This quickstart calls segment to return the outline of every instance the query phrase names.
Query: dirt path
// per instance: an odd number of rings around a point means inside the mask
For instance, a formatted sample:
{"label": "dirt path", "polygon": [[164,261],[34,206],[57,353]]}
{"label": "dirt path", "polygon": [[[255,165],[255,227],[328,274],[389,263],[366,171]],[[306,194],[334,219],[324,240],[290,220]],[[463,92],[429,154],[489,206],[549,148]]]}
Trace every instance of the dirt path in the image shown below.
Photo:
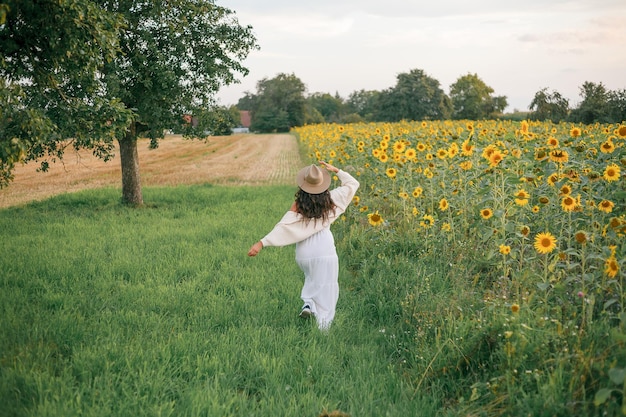
{"label": "dirt path", "polygon": [[[142,186],[205,183],[237,185],[268,184],[292,184],[301,163],[296,139],[288,134],[268,135],[239,134],[225,137],[210,137],[207,142],[187,140],[178,135],[168,136],[160,142],[158,150],[148,150],[148,140],[140,140],[138,147]],[[39,164],[33,162],[16,168],[14,181],[6,188],[0,190],[0,208],[44,199],[57,194],[107,186],[121,187],[121,170],[118,156],[106,163],[95,157],[89,151],[71,152],[65,154],[63,163],[51,163],[47,173],[35,172]]]}

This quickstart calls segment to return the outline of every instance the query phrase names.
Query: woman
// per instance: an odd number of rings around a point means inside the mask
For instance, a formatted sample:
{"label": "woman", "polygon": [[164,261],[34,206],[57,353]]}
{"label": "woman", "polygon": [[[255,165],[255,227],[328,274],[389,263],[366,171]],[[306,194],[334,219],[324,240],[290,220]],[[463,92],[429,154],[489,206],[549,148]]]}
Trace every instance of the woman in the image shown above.
{"label": "woman", "polygon": [[[329,226],[347,209],[359,186],[359,182],[349,174],[321,160],[324,170],[314,164],[300,170],[296,179],[299,188],[295,196],[295,200],[291,208],[268,234],[250,248],[247,256],[256,256],[263,247],[296,244],[296,262],[305,275],[301,296],[304,303],[299,317],[308,318],[313,314],[320,329],[328,329],[334,317],[339,293],[338,278],[339,265],[333,236]],[[331,179],[329,171],[335,173],[341,182],[341,186],[329,191]]]}

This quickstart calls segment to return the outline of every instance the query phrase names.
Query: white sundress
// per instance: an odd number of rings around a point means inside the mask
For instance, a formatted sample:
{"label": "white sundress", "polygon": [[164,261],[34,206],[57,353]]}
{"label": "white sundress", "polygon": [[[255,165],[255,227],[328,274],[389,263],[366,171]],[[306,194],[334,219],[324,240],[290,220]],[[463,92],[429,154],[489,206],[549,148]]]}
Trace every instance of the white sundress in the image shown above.
{"label": "white sundress", "polygon": [[328,226],[304,240],[297,243],[295,251],[296,262],[304,274],[304,282],[301,292],[301,297],[305,305],[309,305],[320,329],[328,329],[334,317],[339,294],[338,276],[339,270],[339,264],[333,235]]}

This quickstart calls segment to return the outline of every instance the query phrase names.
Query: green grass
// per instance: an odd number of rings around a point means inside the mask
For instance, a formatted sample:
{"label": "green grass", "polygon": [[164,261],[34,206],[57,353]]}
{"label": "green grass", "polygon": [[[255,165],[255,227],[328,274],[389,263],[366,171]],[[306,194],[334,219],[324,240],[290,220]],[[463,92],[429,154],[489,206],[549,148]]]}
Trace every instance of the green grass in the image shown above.
{"label": "green grass", "polygon": [[[550,289],[531,284],[531,277],[502,278],[498,268],[475,256],[481,236],[454,241],[398,228],[371,228],[353,206],[333,227],[341,263],[339,311],[329,332],[320,332],[314,322],[298,319],[302,275],[294,260],[294,247],[264,249],[255,259],[245,256],[250,246],[271,229],[293,200],[294,187],[229,187],[203,185],[143,190],[148,206],[134,210],[120,204],[117,189],[94,190],[56,197],[46,201],[0,211],[0,416],[387,416],[618,416],[626,414],[626,315],[621,304],[587,305],[577,298],[566,280]],[[624,294],[621,278],[606,287]],[[525,288],[519,299],[511,297],[513,285]]]}
{"label": "green grass", "polygon": [[321,333],[313,322],[299,319],[301,274],[295,263],[293,247],[264,249],[256,259],[245,256],[249,247],[270,229],[292,202],[293,187],[219,187],[207,186],[144,189],[146,208],[132,209],[119,205],[119,189],[105,189],[60,196],[46,201],[0,211],[0,416],[316,416],[338,410],[352,416],[380,416],[435,415],[440,404],[429,394],[416,393],[410,381],[398,371],[396,349],[383,329],[397,320],[398,304],[377,302],[374,293],[364,293],[363,279],[342,255],[341,292],[336,320],[328,333]]}

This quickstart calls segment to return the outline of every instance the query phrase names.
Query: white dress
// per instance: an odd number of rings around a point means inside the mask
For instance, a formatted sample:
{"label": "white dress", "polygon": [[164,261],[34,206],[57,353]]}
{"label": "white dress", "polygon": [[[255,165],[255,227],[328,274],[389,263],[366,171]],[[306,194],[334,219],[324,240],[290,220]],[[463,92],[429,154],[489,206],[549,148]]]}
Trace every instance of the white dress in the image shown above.
{"label": "white dress", "polygon": [[305,305],[310,307],[320,329],[328,329],[335,315],[335,310],[339,295],[338,275],[339,271],[339,265],[333,236],[329,228],[325,228],[306,239],[296,244],[296,262],[304,274],[304,282],[301,292],[301,297]]}

